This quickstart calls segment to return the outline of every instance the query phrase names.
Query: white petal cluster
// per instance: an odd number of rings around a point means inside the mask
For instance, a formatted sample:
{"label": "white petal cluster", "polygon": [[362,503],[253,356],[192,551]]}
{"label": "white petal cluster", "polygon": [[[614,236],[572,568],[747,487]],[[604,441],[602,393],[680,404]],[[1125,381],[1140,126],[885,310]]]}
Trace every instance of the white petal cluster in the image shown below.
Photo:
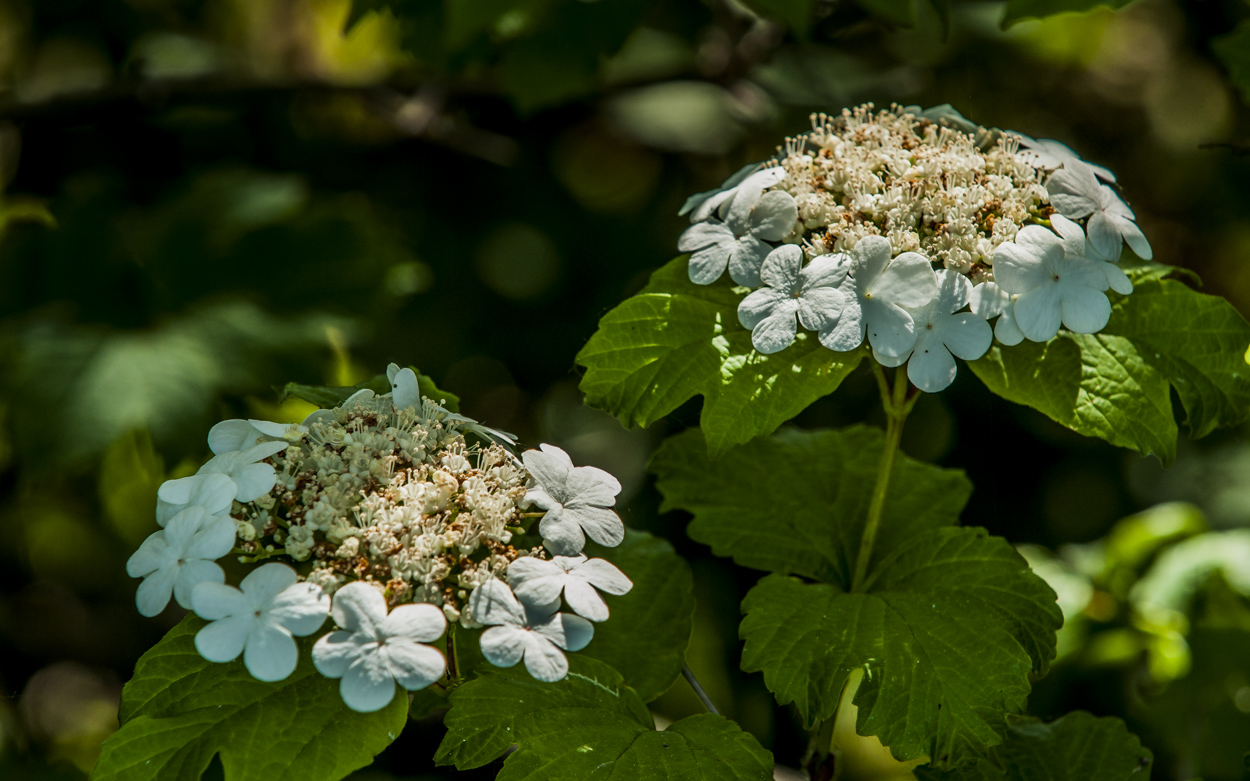
{"label": "white petal cluster", "polygon": [[[1053,338],[1060,328],[1094,334],[1108,323],[1111,303],[1104,291],[1131,294],[1132,284],[1117,265],[1125,243],[1142,259],[1151,259],[1151,248],[1108,170],[1085,161],[1063,143],[977,126],[949,106],[876,110],[869,104],[833,116],[813,115],[811,132],[789,139],[774,160],[742,169],[719,189],[691,197],[683,208],[693,223],[679,238],[679,250],[689,253],[689,278],[697,284],[713,284],[727,267],[734,284],[755,288],[741,301],[737,316],[760,354],[785,351],[804,329],[815,332],[821,344],[834,351],[856,351],[867,340],[878,361],[891,367],[909,361],[909,376],[920,389],[933,393],[948,387],[955,375],[954,357],[975,360],[987,351],[994,336],[1006,346]],[[998,317],[992,333],[984,321]]]}
{"label": "white petal cluster", "polygon": [[[322,675],[342,679],[339,690],[347,706],[360,711],[379,710],[393,699],[396,684],[410,691],[428,686],[447,672],[443,653],[429,646],[455,621],[464,631],[483,628],[483,648],[491,662],[513,664],[522,657],[506,650],[531,648],[525,663],[542,680],[557,680],[568,670],[563,651],[582,649],[594,633],[587,620],[606,621],[609,608],[600,593],[621,595],[633,584],[609,562],[582,555],[587,538],[607,547],[621,543],[625,527],[613,509],[621,484],[601,469],[575,466],[564,450],[545,444],[518,457],[506,447],[514,439],[422,396],[415,371],[392,364],[387,371],[391,393],[358,390],[333,409],[317,410],[299,424],[232,419],[215,425],[207,438],[214,455],[194,475],[165,482],[158,490],[157,522],[161,527],[127,561],[129,575],[142,579],[135,602],[145,616],[160,614],[172,597],[208,622],[196,635],[196,649],[211,662],[241,661],[256,679],[275,682],[289,677],[299,661],[297,638],[316,633],[330,614],[338,628],[313,644],[313,662]],[[216,561],[233,551],[244,564],[260,564],[234,588]],[[476,595],[483,585],[512,606],[510,619]],[[561,595],[579,615],[558,614]],[[522,592],[525,608],[506,584],[511,578]],[[511,629],[530,639],[500,640]],[[286,562],[303,563],[299,574]]]}

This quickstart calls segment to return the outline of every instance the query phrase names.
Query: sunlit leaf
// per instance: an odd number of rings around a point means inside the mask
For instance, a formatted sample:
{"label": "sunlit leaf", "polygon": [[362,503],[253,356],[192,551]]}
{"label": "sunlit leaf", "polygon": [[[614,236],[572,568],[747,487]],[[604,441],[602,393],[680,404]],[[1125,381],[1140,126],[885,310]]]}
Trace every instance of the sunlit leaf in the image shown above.
{"label": "sunlit leaf", "polygon": [[1007,26],[1025,19],[1040,19],[1062,13],[1084,12],[1103,7],[1118,9],[1127,5],[1134,0],[1008,0],[1002,25]]}

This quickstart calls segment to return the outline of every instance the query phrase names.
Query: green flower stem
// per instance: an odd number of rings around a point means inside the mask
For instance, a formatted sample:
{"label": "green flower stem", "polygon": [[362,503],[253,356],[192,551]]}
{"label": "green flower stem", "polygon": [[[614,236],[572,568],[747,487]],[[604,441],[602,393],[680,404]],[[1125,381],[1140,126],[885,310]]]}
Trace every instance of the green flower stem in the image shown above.
{"label": "green flower stem", "polygon": [[449,623],[446,635],[448,689],[453,689],[464,683],[461,675],[457,649],[455,639],[457,623]]}
{"label": "green flower stem", "polygon": [[686,680],[707,710],[714,715],[720,715],[720,712],[700,684],[694,674],[688,665],[683,665],[682,673]]}
{"label": "green flower stem", "polygon": [[880,522],[906,418],[919,394],[908,398],[909,384],[903,367],[897,368],[892,391],[880,365],[874,361],[871,365],[877,379],[887,420],[885,443],[879,463],[876,480],[858,553],[850,590],[854,592],[860,590],[866,577]]}

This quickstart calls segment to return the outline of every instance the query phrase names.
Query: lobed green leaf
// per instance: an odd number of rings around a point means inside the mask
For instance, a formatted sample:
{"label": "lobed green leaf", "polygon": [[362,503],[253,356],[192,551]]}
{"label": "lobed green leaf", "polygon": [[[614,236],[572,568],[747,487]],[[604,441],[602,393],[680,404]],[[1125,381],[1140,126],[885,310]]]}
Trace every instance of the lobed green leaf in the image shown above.
{"label": "lobed green leaf", "polygon": [[1076,432],[1159,457],[1166,466],[1175,459],[1177,432],[1169,390],[1174,387],[1185,411],[1187,428],[1194,437],[1205,436],[1216,428],[1238,424],[1250,414],[1250,376],[1244,356],[1250,343],[1250,325],[1226,300],[1196,292],[1176,280],[1146,278],[1129,297],[1113,296],[1112,318],[1102,332],[1090,336],[1064,332],[1047,343],[1027,342],[1012,348],[995,345],[985,357],[969,364],[974,373],[994,392],[1010,400],[1033,407]]}
{"label": "lobed green leaf", "polygon": [[990,756],[968,766],[951,771],[943,771],[928,767],[917,768],[915,772],[919,781],[1080,781],[1126,781],[1149,778],[1152,753],[1141,745],[1140,740],[1128,731],[1124,723],[1118,718],[1098,718],[1086,712],[1075,711],[1051,723],[1044,723],[1034,717],[1013,719],[1005,742],[991,751]]}
{"label": "lobed green leaf", "polygon": [[744,294],[725,278],[709,286],[694,285],[687,276],[685,255],[655,272],[646,288],[608,313],[576,360],[587,369],[580,386],[588,403],[614,414],[627,426],[649,426],[698,394],[704,397],[701,424],[709,450],[715,457],[730,447],[771,432],[819,398],[835,390],[865,356],[864,350],[838,354],[821,346],[811,333],[800,333],[794,345],[777,354],[765,356],[753,350],[750,332],[738,324],[737,307]]}
{"label": "lobed green leaf", "polygon": [[450,697],[452,707],[445,720],[448,731],[435,757],[436,762],[465,770],[483,766],[503,756],[514,744],[518,749],[507,756],[497,781],[592,781],[611,778],[644,781],[675,779],[698,781],[767,781],[773,777],[773,758],[751,736],[723,717],[707,714],[682,719],[663,731],[655,731],[651,715],[633,690],[624,685],[620,674],[604,663],[576,654],[570,656],[570,674],[557,683],[539,682],[518,668],[486,674],[457,688]]}
{"label": "lobed green leaf", "polygon": [[300,663],[294,673],[282,682],[266,683],[252,678],[240,659],[220,665],[206,661],[195,651],[194,636],[206,623],[189,615],[138,661],[133,679],[124,687],[119,715],[121,728],[105,742],[91,781],[199,780],[215,754],[219,756],[227,781],[336,781],[365,766],[398,736],[406,721],[407,699],[400,691],[387,707],[370,715],[350,711],[339,696],[339,681],[326,678],[315,671],[309,652],[313,638],[301,641]]}

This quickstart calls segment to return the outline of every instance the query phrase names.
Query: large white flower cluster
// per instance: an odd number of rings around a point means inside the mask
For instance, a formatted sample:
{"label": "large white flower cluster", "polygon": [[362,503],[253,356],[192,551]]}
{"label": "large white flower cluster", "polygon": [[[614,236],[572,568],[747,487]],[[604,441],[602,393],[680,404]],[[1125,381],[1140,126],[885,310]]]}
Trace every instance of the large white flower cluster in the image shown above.
{"label": "large white flower cluster", "polygon": [[[592,467],[575,467],[565,452],[549,444],[514,456],[511,437],[450,411],[419,393],[416,373],[390,365],[391,394],[361,390],[335,408],[316,411],[300,424],[230,419],[214,426],[207,439],[214,456],[193,476],[167,481],[158,490],[157,530],[127,562],[129,575],[143,578],[135,598],[141,614],[152,617],[163,611],[171,598],[210,622],[195,636],[196,649],[211,662],[230,662],[241,656],[251,675],[266,682],[286,679],[298,665],[296,638],[315,634],[330,615],[338,628],[316,640],[311,656],[318,672],[341,681],[341,696],[352,709],[371,712],[388,705],[398,685],[410,691],[429,686],[447,673],[446,656],[430,644],[447,634],[449,621],[469,630],[488,626],[480,640],[484,657],[497,666],[512,666],[522,659],[534,677],[555,682],[568,672],[564,651],[581,650],[593,637],[593,622],[608,619],[608,607],[598,592],[624,595],[633,584],[611,563],[583,555],[586,537],[609,547],[622,542],[625,528],[613,509],[620,485],[611,475]],[[231,587],[217,561],[233,551],[242,564],[261,564]],[[560,613],[561,595],[574,613]]]}
{"label": "large white flower cluster", "polygon": [[1061,143],[976,126],[948,106],[923,111],[914,106],[878,111],[870,103],[837,116],[813,115],[811,132],[789,139],[774,160],[742,169],[719,189],[690,198],[683,209],[694,223],[679,237],[679,250],[689,253],[689,279],[698,284],[714,283],[726,270],[735,284],[754,289],[742,301],[737,314],[759,352],[771,355],[793,343],[800,327],[817,333],[820,343],[832,351],[854,351],[867,339],[877,360],[888,367],[908,363],[908,377],[920,389],[932,393],[948,387],[956,375],[955,357],[974,361],[988,350],[995,336],[1005,345],[1053,339],[1061,326],[1078,333],[1096,333],[1108,323],[1112,307],[1104,291],[1131,294],[1132,283],[1117,265],[1125,242],[1141,259],[1151,259],[1151,249],[1132,212],[1114,188],[1114,176],[1104,168],[1087,163]]}

